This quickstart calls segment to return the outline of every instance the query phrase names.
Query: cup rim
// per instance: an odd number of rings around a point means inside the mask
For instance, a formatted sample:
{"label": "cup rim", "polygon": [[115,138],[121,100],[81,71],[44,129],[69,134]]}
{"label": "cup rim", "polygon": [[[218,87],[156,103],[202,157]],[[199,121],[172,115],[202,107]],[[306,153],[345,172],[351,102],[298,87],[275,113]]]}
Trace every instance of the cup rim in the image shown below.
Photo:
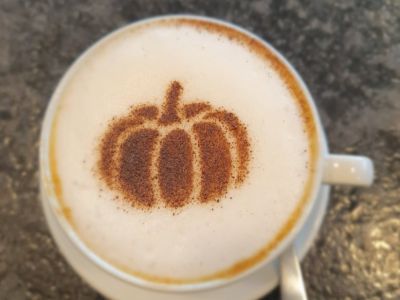
{"label": "cup rim", "polygon": [[[170,14],[146,18],[125,25],[107,34],[95,42],[75,59],[61,78],[50,98],[45,114],[41,129],[39,154],[40,178],[41,185],[44,185],[42,201],[49,201],[51,211],[62,229],[78,250],[91,260],[97,266],[115,277],[124,281],[144,288],[166,292],[187,292],[215,288],[234,282],[259,269],[276,259],[293,240],[303,226],[315,202],[317,193],[322,181],[322,160],[328,153],[328,146],[318,113],[312,96],[300,75],[285,57],[268,42],[249,31],[233,23],[211,17],[188,14]],[[91,55],[92,51],[115,36],[138,26],[162,20],[172,20],[174,19],[201,20],[233,29],[254,39],[279,59],[292,75],[304,94],[312,115],[315,127],[318,150],[315,158],[316,164],[311,191],[303,207],[303,211],[293,227],[270,253],[255,265],[232,277],[215,279],[209,281],[178,284],[166,284],[153,282],[125,272],[103,259],[87,246],[70,224],[63,213],[58,213],[63,209],[52,188],[49,158],[49,144],[54,117],[60,100],[59,94],[85,58]]]}

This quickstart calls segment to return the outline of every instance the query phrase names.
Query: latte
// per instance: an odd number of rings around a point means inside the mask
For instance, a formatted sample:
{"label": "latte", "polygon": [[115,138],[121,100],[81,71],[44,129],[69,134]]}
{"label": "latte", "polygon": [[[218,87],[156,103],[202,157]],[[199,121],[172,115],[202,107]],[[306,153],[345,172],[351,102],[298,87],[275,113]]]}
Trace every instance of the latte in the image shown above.
{"label": "latte", "polygon": [[259,41],[231,27],[206,21],[180,18],[156,20],[120,30],[91,48],[74,66],[56,93],[58,105],[53,122],[50,149],[51,173],[57,196],[69,222],[80,238],[95,254],[121,270],[150,281],[182,284],[235,276],[254,266],[270,254],[291,230],[301,215],[312,186],[317,153],[316,132],[311,110],[297,81],[284,64]]}

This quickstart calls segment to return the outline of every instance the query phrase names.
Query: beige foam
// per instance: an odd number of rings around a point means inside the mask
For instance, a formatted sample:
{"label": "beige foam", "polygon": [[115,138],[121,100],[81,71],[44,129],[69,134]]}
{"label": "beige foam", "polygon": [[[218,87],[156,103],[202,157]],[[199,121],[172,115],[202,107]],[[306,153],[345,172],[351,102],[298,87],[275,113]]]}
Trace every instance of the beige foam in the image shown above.
{"label": "beige foam", "polygon": [[[312,143],[302,108],[295,94],[275,65],[257,51],[250,52],[248,47],[225,35],[187,23],[181,24],[160,22],[150,26],[143,26],[136,30],[127,30],[118,34],[91,51],[81,63],[63,91],[54,131],[53,172],[59,181],[59,197],[70,213],[70,220],[76,230],[89,247],[106,260],[130,272],[151,280],[180,283],[201,280],[238,273],[250,267],[269,252],[272,244],[282,238],[282,230],[293,222],[293,213],[298,211],[311,180],[310,174]],[[96,146],[110,119],[126,113],[132,105],[148,103],[161,106],[164,92],[171,80],[178,80],[185,86],[182,99],[207,101],[217,107],[223,107],[235,113],[247,127],[251,141],[252,157],[248,178],[240,188],[231,190],[219,203],[207,206],[194,204],[187,206],[175,215],[165,208],[144,212],[115,199],[115,193],[109,190],[93,173],[96,162]]]}

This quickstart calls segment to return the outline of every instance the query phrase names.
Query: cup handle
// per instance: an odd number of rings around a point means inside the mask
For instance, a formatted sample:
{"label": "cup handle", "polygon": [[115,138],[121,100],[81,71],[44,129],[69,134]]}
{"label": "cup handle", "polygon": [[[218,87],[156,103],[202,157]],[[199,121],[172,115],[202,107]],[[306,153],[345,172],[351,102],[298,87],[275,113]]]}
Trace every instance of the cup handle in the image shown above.
{"label": "cup handle", "polygon": [[330,154],[325,158],[323,171],[322,182],[328,184],[350,185],[359,186],[368,186],[372,184],[374,177],[374,167],[372,161],[367,157],[362,156],[344,155]]}

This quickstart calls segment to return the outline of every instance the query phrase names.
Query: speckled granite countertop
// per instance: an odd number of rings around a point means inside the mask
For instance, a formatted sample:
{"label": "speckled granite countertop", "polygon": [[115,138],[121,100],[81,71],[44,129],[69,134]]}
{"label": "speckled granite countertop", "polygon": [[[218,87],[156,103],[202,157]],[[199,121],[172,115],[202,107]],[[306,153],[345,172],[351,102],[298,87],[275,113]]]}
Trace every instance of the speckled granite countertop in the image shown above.
{"label": "speckled granite countertop", "polygon": [[[400,1],[249,1],[105,1],[28,1],[0,0],[0,299],[103,299],[77,276],[62,258],[49,234],[39,203],[38,192],[38,139],[41,121],[52,90],[70,63],[86,48],[106,33],[132,21],[152,15],[186,12],[217,17],[239,24],[268,40],[290,60],[303,76],[314,96],[329,138],[331,150],[335,152],[358,153],[370,156],[376,163],[376,183],[370,189],[334,188],[328,212],[318,238],[302,265],[310,299],[400,299]],[[275,291],[264,299],[279,299],[279,291]]]}

